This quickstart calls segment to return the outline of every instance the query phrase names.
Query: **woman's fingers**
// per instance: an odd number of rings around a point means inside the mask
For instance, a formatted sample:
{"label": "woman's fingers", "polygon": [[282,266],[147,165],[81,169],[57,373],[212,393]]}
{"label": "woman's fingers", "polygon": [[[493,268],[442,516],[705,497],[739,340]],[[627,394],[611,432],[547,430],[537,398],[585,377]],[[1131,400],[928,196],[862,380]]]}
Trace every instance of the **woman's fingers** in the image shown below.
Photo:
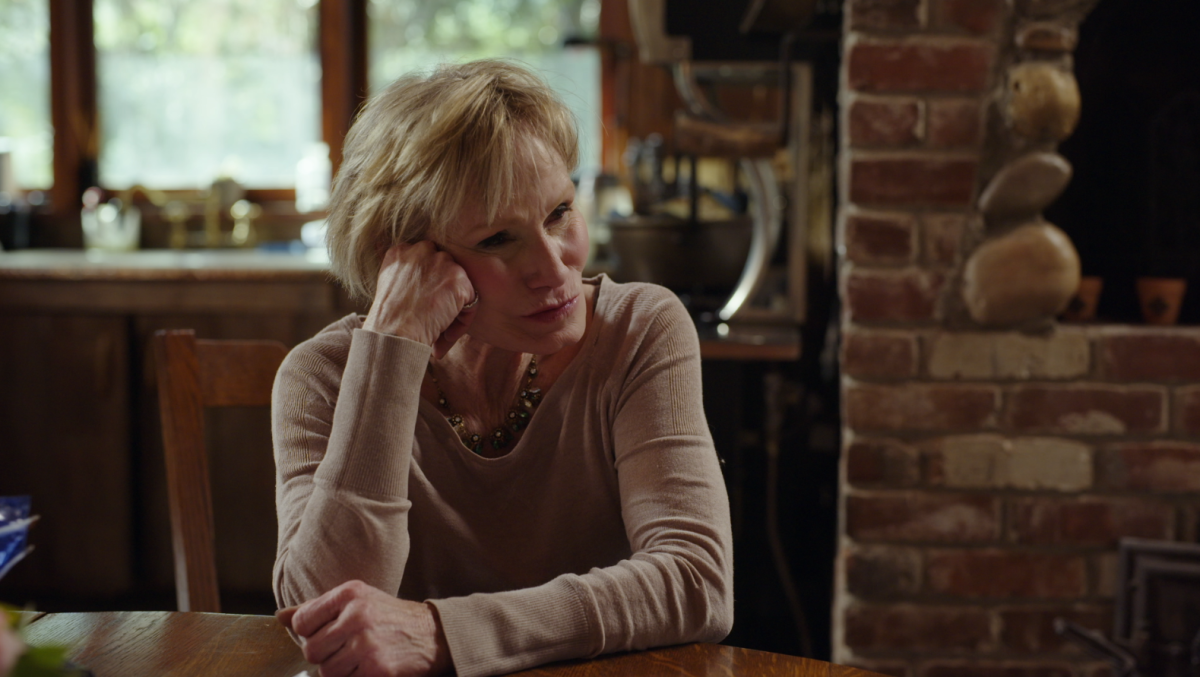
{"label": "woman's fingers", "polygon": [[349,581],[338,586],[318,597],[298,606],[291,617],[292,629],[302,637],[311,638],[321,629],[337,620],[347,605],[369,593],[373,588],[360,581]]}
{"label": "woman's fingers", "polygon": [[293,606],[277,610],[275,614],[276,619],[286,628],[294,631],[292,624],[292,619],[299,607],[297,606]]}
{"label": "woman's fingers", "polygon": [[302,652],[306,660],[310,663],[322,666],[339,652],[346,653],[345,648],[348,638],[344,633],[328,631],[330,626],[326,626],[315,635],[307,639],[302,648]]}
{"label": "woman's fingers", "polygon": [[435,356],[439,359],[445,356],[457,341],[467,333],[474,316],[474,308],[461,312],[451,324],[438,338],[434,345]]}
{"label": "woman's fingers", "polygon": [[362,674],[359,670],[359,656],[347,645],[319,664],[319,677],[350,677],[356,674]]}
{"label": "woman's fingers", "polygon": [[304,638],[303,651],[306,660],[320,666],[321,677],[342,677],[348,675],[427,675],[450,669],[448,648],[435,613],[430,605],[397,599],[359,581],[350,581],[301,606],[280,610],[277,615],[283,624],[290,623],[293,630]]}
{"label": "woman's fingers", "polygon": [[424,241],[418,243],[394,245],[386,252],[377,283],[376,295],[363,328],[408,338],[434,346],[474,297],[475,291],[465,272],[448,253],[438,250],[432,242]]}

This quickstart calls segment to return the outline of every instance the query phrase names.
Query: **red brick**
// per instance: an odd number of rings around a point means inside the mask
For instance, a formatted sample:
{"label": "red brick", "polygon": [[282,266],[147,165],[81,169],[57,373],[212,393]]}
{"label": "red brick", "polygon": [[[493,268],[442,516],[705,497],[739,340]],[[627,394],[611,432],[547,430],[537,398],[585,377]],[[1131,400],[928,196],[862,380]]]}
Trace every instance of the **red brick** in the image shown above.
{"label": "red brick", "polygon": [[1085,558],[1076,555],[990,549],[986,550],[948,550],[927,552],[926,573],[927,590],[931,592],[970,598],[1011,598],[1068,599],[1080,597],[1087,593],[1087,568]]}
{"label": "red brick", "polygon": [[1194,330],[1130,329],[1101,335],[1098,345],[1098,366],[1103,377],[1118,381],[1149,381],[1194,382],[1200,381],[1200,334]]}
{"label": "red brick", "polygon": [[1002,0],[938,0],[935,4],[933,23],[935,27],[945,29],[960,29],[976,35],[982,35],[992,33],[1000,26],[1005,14],[1005,8]]}
{"label": "red brick", "polygon": [[910,383],[898,386],[858,384],[846,387],[844,408],[846,424],[855,431],[883,430],[900,431],[976,431],[983,428],[994,428],[999,393],[993,386],[979,385],[935,384]]}
{"label": "red brick", "polygon": [[1000,504],[997,498],[977,495],[934,494],[914,492],[858,494],[849,495],[846,502],[846,532],[854,539],[880,541],[962,543],[992,541],[998,539],[1000,527]]}
{"label": "red brick", "polygon": [[1157,433],[1165,430],[1166,392],[1160,388],[1093,385],[1036,386],[1018,387],[1009,393],[1007,425],[1016,431],[1106,435],[1136,433]]}
{"label": "red brick", "polygon": [[1061,663],[1048,665],[1043,661],[1032,663],[1010,662],[1011,661],[998,662],[990,660],[977,660],[970,662],[940,662],[931,664],[920,672],[921,677],[1074,677],[1075,673],[1072,665]]}
{"label": "red brick", "polygon": [[932,39],[923,41],[861,41],[853,45],[848,56],[848,87],[852,90],[867,92],[981,92],[988,88],[993,59],[993,49],[985,41],[943,40]]}
{"label": "red brick", "polygon": [[850,170],[850,201],[860,205],[903,207],[969,207],[973,201],[978,165],[976,159],[959,159],[930,156],[926,157],[882,157],[853,159]]}
{"label": "red brick", "polygon": [[850,16],[850,25],[852,30],[869,31],[891,31],[916,29],[921,26],[921,13],[922,0],[850,0],[845,4]]}
{"label": "red brick", "polygon": [[858,546],[850,548],[845,557],[846,582],[848,591],[860,600],[879,601],[899,598],[916,594],[920,588],[922,573],[920,554],[916,549],[881,546]]}
{"label": "red brick", "polygon": [[1009,526],[1013,540],[1019,543],[1036,544],[1089,545],[1115,547],[1120,537],[1136,537],[1156,539],[1170,539],[1174,530],[1174,508],[1163,503],[1133,499],[1105,498],[1064,499],[1045,497],[1013,499],[1009,507]]}
{"label": "red brick", "polygon": [[856,99],[850,107],[848,118],[849,139],[852,147],[900,147],[913,145],[919,140],[921,129],[921,107],[916,99],[898,99],[872,100]]}
{"label": "red brick", "polygon": [[910,333],[893,333],[858,331],[851,331],[844,336],[841,348],[841,362],[843,374],[860,379],[897,379],[914,377],[917,373],[917,348],[916,337]]}
{"label": "red brick", "polygon": [[1097,486],[1110,489],[1163,492],[1191,492],[1200,491],[1200,445],[1178,442],[1145,442],[1119,445],[1099,450],[1097,467]]}
{"label": "red brick", "polygon": [[1200,387],[1187,387],[1175,389],[1175,398],[1177,405],[1175,429],[1185,434],[1193,436],[1200,436]]}
{"label": "red brick", "polygon": [[845,240],[846,256],[849,261],[859,264],[889,265],[909,263],[915,258],[916,220],[912,215],[867,215],[857,214],[846,217],[845,226]]}
{"label": "red brick", "polygon": [[939,273],[917,269],[898,270],[854,270],[849,273],[846,282],[846,299],[852,321],[859,322],[918,322],[933,320],[944,283],[944,276]]}
{"label": "red brick", "polygon": [[898,605],[853,605],[846,610],[843,621],[845,643],[857,653],[873,651],[984,651],[993,644],[990,616],[986,610],[977,608],[920,606],[902,604]]}
{"label": "red brick", "polygon": [[928,104],[928,117],[927,130],[928,144],[935,148],[975,148],[981,144],[983,137],[983,123],[980,102],[975,99],[949,99],[947,100],[931,100]]}
{"label": "red brick", "polygon": [[963,236],[967,228],[967,217],[961,214],[926,214],[921,217],[922,227],[921,231],[923,244],[922,249],[923,262],[928,265],[949,267],[957,264],[961,253]]}
{"label": "red brick", "polygon": [[1054,607],[1015,607],[1001,610],[999,614],[1002,625],[1001,638],[1004,648],[1023,653],[1038,653],[1059,652],[1068,647],[1077,646],[1054,631],[1055,618],[1063,618],[1079,624],[1086,628],[1100,630],[1106,634],[1111,630],[1112,612],[1109,607],[1095,605]]}
{"label": "red brick", "polygon": [[852,442],[846,449],[847,481],[853,486],[879,485],[891,488],[900,488],[912,486],[918,482],[920,474],[919,455],[915,449],[895,440],[861,438]]}

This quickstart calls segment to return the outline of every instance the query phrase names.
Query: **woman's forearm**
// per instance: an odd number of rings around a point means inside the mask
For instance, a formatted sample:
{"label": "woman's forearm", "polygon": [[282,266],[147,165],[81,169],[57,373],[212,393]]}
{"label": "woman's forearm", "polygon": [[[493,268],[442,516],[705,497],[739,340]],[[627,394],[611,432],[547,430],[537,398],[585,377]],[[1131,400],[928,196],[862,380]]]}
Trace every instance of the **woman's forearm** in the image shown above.
{"label": "woman's forearm", "polygon": [[[279,547],[275,571],[275,589],[281,605],[297,604],[349,580],[362,580],[393,595],[398,590],[408,553],[408,479],[421,379],[430,350],[428,346],[356,329],[343,372],[334,375],[323,373],[330,368],[318,359],[311,365],[287,363],[277,384],[275,434],[278,474]],[[341,381],[332,385],[337,400],[333,408],[322,394],[336,375]],[[291,362],[304,362],[303,354]]]}

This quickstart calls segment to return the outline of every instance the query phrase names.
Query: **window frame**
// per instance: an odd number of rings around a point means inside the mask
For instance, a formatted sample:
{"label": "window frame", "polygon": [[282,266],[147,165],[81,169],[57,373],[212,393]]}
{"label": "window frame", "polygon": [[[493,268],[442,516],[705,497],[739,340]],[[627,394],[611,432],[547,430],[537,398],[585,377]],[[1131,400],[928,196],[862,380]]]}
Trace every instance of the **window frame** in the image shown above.
{"label": "window frame", "polygon": [[[50,29],[50,71],[51,121],[54,131],[53,154],[53,184],[49,190],[51,210],[56,217],[76,216],[82,191],[96,181],[98,153],[98,93],[94,37],[93,0],[48,0]],[[322,73],[320,89],[322,138],[329,146],[335,172],[341,161],[343,140],[358,108],[367,96],[367,0],[327,0],[318,3],[318,50]],[[294,201],[294,188],[248,189],[247,198],[279,211]],[[198,196],[202,189],[179,189],[165,191],[178,196]]]}
{"label": "window frame", "polygon": [[[94,38],[93,0],[46,0],[49,6],[51,123],[54,129],[52,186],[46,192],[50,198],[34,215],[48,227],[39,246],[80,246],[79,205],[86,181],[97,178],[97,148],[88,148],[87,130],[95,130],[98,123],[98,92]],[[662,105],[659,95],[641,103],[632,98],[632,92],[663,92],[674,101],[668,76],[658,68],[637,62],[636,49],[628,19],[627,0],[601,0],[599,47],[601,54],[601,164],[606,172],[620,173],[624,142],[629,136],[658,131],[670,134],[672,107]],[[369,91],[368,70],[368,0],[318,0],[318,52],[322,73],[320,86],[322,137],[329,146],[334,173],[341,164],[344,138]],[[247,198],[264,206],[267,217],[296,219],[293,188],[262,188],[247,190]],[[203,192],[203,188],[162,191],[173,197],[196,200]]]}

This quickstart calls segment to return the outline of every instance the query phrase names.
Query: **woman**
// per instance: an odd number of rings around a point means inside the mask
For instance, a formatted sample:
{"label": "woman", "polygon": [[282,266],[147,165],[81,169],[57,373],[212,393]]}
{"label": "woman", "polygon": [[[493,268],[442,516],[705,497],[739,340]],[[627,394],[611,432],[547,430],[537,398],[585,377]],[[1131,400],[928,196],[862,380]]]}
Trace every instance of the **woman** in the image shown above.
{"label": "woman", "polygon": [[367,105],[349,135],[329,215],[329,246],[335,274],[352,292],[372,300],[368,315],[343,318],[291,352],[277,376],[273,410],[278,483],[279,545],[273,581],[282,620],[301,640],[307,660],[321,665],[321,675],[498,674],[557,660],[692,641],[720,641],[732,623],[732,558],[727,496],[701,405],[698,340],[688,315],[673,294],[655,286],[581,278],[588,250],[586,223],[573,206],[577,138],[570,114],[540,79],[513,65],[485,60],[401,79]]}

